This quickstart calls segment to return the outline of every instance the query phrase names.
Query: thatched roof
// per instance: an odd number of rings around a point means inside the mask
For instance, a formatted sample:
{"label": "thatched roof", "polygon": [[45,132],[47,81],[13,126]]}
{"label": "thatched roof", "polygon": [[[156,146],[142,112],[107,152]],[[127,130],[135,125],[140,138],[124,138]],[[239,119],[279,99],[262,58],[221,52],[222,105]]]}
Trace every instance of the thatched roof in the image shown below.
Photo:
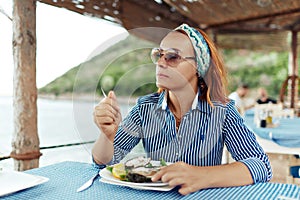
{"label": "thatched roof", "polygon": [[[81,14],[100,18],[115,22],[127,29],[146,27],[162,27],[172,29],[184,22],[196,27],[198,27],[216,35],[219,46],[227,48],[242,48],[276,50],[287,50],[289,47],[287,40],[288,31],[300,31],[300,0],[199,0],[102,0],[38,0],[41,2],[74,11]],[[157,40],[150,34],[144,33],[140,36],[152,41]]]}

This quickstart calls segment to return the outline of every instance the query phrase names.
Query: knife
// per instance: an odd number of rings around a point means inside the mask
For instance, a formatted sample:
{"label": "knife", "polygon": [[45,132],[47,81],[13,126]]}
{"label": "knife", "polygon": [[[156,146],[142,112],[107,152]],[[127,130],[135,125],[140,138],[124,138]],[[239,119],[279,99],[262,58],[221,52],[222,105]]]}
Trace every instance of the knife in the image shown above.
{"label": "knife", "polygon": [[99,174],[98,173],[91,178],[85,183],[80,187],[77,189],[77,192],[80,192],[85,190],[89,188],[93,183],[96,178]]}

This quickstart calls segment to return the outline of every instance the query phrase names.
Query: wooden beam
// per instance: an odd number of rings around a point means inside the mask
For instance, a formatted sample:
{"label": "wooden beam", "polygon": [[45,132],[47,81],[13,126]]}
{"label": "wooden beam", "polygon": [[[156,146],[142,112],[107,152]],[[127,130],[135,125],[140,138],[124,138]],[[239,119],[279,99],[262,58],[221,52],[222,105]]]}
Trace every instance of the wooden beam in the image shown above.
{"label": "wooden beam", "polygon": [[[115,7],[112,5],[116,2],[111,0],[103,1],[88,1],[78,2],[70,0],[66,0],[62,1],[61,0],[57,1],[49,0],[36,0],[39,2],[54,6],[60,8],[64,8],[70,11],[72,11],[82,15],[87,15],[98,18],[104,19],[108,20],[104,17],[109,16],[115,19],[114,23],[122,24],[120,23],[122,22],[118,19],[119,15],[119,10],[121,10],[117,7],[119,6]],[[120,4],[121,3],[116,3],[116,5]]]}
{"label": "wooden beam", "polygon": [[288,93],[290,97],[290,107],[292,108],[296,108],[297,104],[298,96],[298,73],[297,54],[297,31],[292,31],[291,37],[292,39],[291,44],[291,48],[289,56],[289,70],[288,68],[289,75],[293,77],[289,82],[289,88],[290,88]]}
{"label": "wooden beam", "polygon": [[171,12],[171,7],[163,2],[160,4],[154,1],[125,0],[121,3],[122,10],[121,14],[122,18],[121,19],[123,27],[127,29],[131,35],[133,34],[143,39],[151,41],[155,43],[159,44],[162,38],[171,30],[178,26],[183,22],[188,23],[191,25],[197,26],[195,23],[175,12]]}
{"label": "wooden beam", "polygon": [[225,34],[229,35],[236,34],[244,35],[253,34],[259,34],[276,33],[284,31],[282,30],[272,30],[268,28],[264,28],[258,29],[255,27],[242,27],[239,29],[235,28],[237,27],[233,27],[231,28],[226,28],[214,29],[214,30],[217,34],[221,34],[225,35]]}
{"label": "wooden beam", "polygon": [[[163,1],[160,3],[158,3],[154,1],[150,1],[130,0],[124,0],[122,6],[123,4],[123,12],[125,7],[125,9],[127,9],[132,7],[137,8],[140,13],[146,12],[149,16],[153,18],[154,24],[151,23],[151,26],[156,25],[160,27],[166,28],[170,28],[172,29],[184,22],[185,23],[189,24],[189,25],[197,27],[198,25],[194,20],[185,16],[174,10],[174,8],[173,8]],[[134,17],[138,17],[139,16],[147,20],[143,21],[145,22],[149,22],[149,18],[139,15],[136,13],[131,13],[126,12],[122,14],[131,15]],[[155,19],[155,16],[159,17],[161,19],[166,20],[168,21],[162,22],[160,20]],[[170,26],[171,24],[175,24],[175,26]],[[164,22],[168,22],[167,26]],[[155,24],[155,20],[157,23],[159,24]],[[145,27],[145,24],[144,26],[141,27]]]}
{"label": "wooden beam", "polygon": [[14,130],[12,144],[12,151],[10,156],[14,159],[14,169],[20,171],[38,167],[40,154],[38,133],[37,132],[37,99],[36,76],[36,0],[13,0],[13,48],[14,70],[13,96]]}
{"label": "wooden beam", "polygon": [[297,9],[292,9],[285,11],[269,14],[254,17],[250,17],[242,19],[233,20],[225,22],[219,23],[211,24],[207,27],[205,28],[208,29],[213,28],[217,28],[225,26],[231,24],[238,24],[252,21],[271,18],[287,15],[288,15],[300,12],[300,8],[295,8]]}

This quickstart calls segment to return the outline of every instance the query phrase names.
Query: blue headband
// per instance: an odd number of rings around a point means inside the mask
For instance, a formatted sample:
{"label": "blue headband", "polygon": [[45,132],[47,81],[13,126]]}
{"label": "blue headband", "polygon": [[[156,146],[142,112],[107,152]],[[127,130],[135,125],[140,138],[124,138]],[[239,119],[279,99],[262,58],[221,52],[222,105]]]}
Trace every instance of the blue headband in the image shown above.
{"label": "blue headband", "polygon": [[206,74],[209,68],[210,64],[210,51],[207,43],[201,33],[195,29],[191,27],[186,24],[183,24],[178,27],[174,29],[176,31],[181,30],[185,32],[189,38],[192,43],[194,50],[197,62],[197,68],[199,75],[200,76],[204,77]]}

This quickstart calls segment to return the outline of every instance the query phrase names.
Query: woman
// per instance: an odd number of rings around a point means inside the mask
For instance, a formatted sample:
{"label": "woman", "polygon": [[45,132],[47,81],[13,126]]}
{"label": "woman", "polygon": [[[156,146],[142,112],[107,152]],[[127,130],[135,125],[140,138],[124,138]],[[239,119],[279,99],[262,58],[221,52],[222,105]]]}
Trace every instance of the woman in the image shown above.
{"label": "woman", "polygon": [[[239,186],[268,181],[272,178],[271,168],[267,156],[257,142],[254,135],[245,125],[243,120],[235,108],[234,103],[226,98],[226,76],[223,64],[213,43],[201,30],[195,29],[183,24],[167,35],[161,42],[160,47],[152,50],[151,57],[156,66],[156,82],[160,92],[141,97],[125,119],[121,122],[121,116],[116,97],[111,90],[110,94],[96,106],[94,114],[95,122],[101,131],[100,136],[93,146],[92,153],[95,163],[103,167],[107,164],[118,163],[141,140],[148,156],[155,160],[162,158],[173,164],[163,168],[153,177],[152,181],[162,180],[172,186],[181,186],[178,192],[184,195],[206,188]],[[225,165],[221,165],[224,143],[236,162]]]}

